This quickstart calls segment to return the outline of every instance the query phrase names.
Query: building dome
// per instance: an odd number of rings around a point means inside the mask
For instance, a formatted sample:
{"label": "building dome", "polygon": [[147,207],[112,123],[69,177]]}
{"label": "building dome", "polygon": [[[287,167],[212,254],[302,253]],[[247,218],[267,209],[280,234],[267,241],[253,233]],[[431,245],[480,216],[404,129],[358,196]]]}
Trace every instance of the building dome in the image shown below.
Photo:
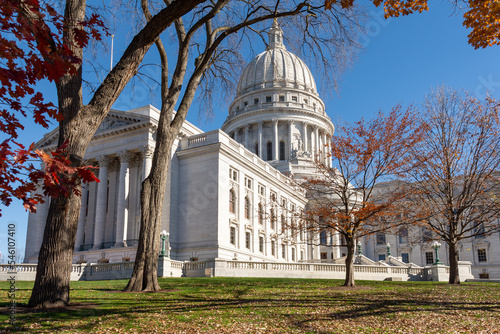
{"label": "building dome", "polygon": [[314,159],[323,159],[325,164],[329,164],[326,153],[331,136],[334,132],[334,127],[325,110],[325,106],[318,94],[315,82],[311,72],[303,60],[285,49],[283,42],[283,32],[275,20],[269,31],[269,43],[264,52],[256,56],[247,66],[240,77],[236,95],[229,108],[229,114],[221,129],[247,149],[269,163],[280,171],[305,174],[315,171]]}
{"label": "building dome", "polygon": [[243,72],[238,84],[237,92],[237,96],[239,96],[258,89],[275,87],[292,88],[299,89],[306,92],[317,94],[315,81],[311,72],[305,63],[298,57],[285,49],[281,43],[281,46],[268,46],[266,51],[256,56],[248,65]]}

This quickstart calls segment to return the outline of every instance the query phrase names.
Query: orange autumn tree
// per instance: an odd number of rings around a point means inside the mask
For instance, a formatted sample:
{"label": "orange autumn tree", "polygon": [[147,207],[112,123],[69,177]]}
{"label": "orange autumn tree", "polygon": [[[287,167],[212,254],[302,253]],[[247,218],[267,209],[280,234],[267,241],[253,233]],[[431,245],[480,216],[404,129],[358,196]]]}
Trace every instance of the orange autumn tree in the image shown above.
{"label": "orange autumn tree", "polygon": [[409,154],[412,147],[422,139],[422,128],[417,128],[412,109],[404,110],[399,106],[394,108],[387,116],[381,113],[369,121],[362,120],[353,124],[340,127],[331,141],[332,168],[317,162],[319,176],[307,179],[302,185],[307,191],[311,203],[301,216],[305,228],[315,234],[324,231],[340,234],[343,238],[342,246],[347,246],[345,287],[355,287],[353,263],[356,243],[361,237],[392,228],[399,223],[391,216],[401,212],[396,206],[399,193],[396,189],[376,198],[374,192],[376,185],[404,173],[411,162]]}
{"label": "orange autumn tree", "polygon": [[[459,9],[463,5],[465,9],[463,16],[464,20],[462,25],[471,30],[468,36],[468,42],[475,48],[484,48],[495,45],[500,45],[500,2],[497,0],[449,0],[452,5]],[[371,0],[376,7],[383,5],[386,18],[393,17],[397,17],[400,15],[408,15],[417,12],[428,11],[428,0]],[[328,9],[334,4],[339,4],[344,8],[350,8],[354,6],[355,0],[325,0],[325,8]]]}

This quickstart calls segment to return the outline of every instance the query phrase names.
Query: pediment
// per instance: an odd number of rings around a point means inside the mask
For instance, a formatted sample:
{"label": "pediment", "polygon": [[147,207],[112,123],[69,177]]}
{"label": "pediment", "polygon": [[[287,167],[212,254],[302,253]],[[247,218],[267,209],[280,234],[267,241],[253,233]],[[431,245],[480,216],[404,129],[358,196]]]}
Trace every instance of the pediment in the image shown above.
{"label": "pediment", "polygon": [[[137,114],[131,114],[123,111],[111,110],[94,134],[93,139],[110,136],[144,127],[155,127],[150,117]],[[57,127],[56,129],[45,135],[36,145],[37,148],[46,149],[55,148],[57,144],[59,135]]]}

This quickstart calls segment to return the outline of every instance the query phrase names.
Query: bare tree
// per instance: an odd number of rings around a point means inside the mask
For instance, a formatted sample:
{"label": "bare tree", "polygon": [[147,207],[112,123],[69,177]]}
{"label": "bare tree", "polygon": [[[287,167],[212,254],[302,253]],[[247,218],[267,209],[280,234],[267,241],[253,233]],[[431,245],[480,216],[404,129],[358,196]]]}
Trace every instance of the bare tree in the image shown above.
{"label": "bare tree", "polygon": [[322,231],[339,233],[344,241],[336,246],[347,246],[345,286],[351,287],[355,286],[353,263],[356,243],[359,238],[396,227],[402,221],[394,218],[401,213],[398,200],[401,196],[400,189],[395,182],[391,190],[375,197],[375,188],[380,182],[387,181],[403,173],[410,164],[409,154],[412,148],[421,138],[422,132],[416,125],[413,113],[411,108],[403,112],[400,107],[395,107],[388,116],[380,114],[369,122],[361,121],[353,124],[337,128],[337,134],[332,139],[331,147],[332,169],[318,162],[319,177],[309,178],[301,185],[307,190],[310,201],[309,206],[301,216],[303,223],[299,228],[305,228],[316,235]]}
{"label": "bare tree", "polygon": [[[162,70],[161,89],[162,103],[151,172],[143,183],[141,194],[141,207],[142,211],[139,241],[133,273],[125,291],[148,291],[160,289],[157,277],[157,269],[162,206],[170,163],[171,150],[200,84],[207,83],[204,87],[205,96],[210,97],[214,87],[210,87],[217,80],[227,83],[228,64],[233,64],[241,59],[240,51],[246,39],[251,40],[263,33],[265,24],[270,25],[273,19],[286,18],[294,18],[303,24],[295,27],[295,32],[301,34],[304,47],[312,49],[327,63],[339,59],[334,56],[349,54],[353,49],[353,35],[358,28],[356,18],[357,12],[334,8],[324,12],[324,3],[311,1],[281,1],[277,0],[239,1],[219,0],[201,6],[186,16],[175,21],[175,27],[178,43],[178,52],[174,72],[169,72],[169,61],[161,41],[157,39],[157,45],[162,61]],[[322,26],[343,32],[333,37],[317,30]],[[142,0],[141,4],[146,20],[152,19],[147,0]],[[344,66],[353,57],[346,57],[343,61],[336,64],[336,69]],[[188,75],[188,66],[191,54],[194,54],[194,65]],[[170,1],[165,1],[166,6],[170,5]]]}
{"label": "bare tree", "polygon": [[419,123],[422,128],[426,128],[426,135],[424,140],[414,148],[413,153],[416,167],[408,172],[408,207],[421,222],[449,245],[450,284],[460,284],[458,268],[458,245],[461,240],[476,237],[487,236],[499,229],[498,215],[500,209],[499,190],[500,145],[499,102],[489,98],[484,101],[479,101],[465,93],[441,87],[431,93],[426,99]]}

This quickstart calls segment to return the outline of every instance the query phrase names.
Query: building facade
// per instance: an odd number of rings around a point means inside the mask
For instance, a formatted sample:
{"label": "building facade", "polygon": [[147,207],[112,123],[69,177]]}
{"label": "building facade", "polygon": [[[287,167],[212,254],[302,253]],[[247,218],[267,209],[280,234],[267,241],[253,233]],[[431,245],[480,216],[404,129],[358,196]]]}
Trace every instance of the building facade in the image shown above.
{"label": "building facade", "polygon": [[[308,202],[305,191],[289,177],[315,176],[315,158],[331,166],[331,160],[327,158],[331,138],[335,129],[318,94],[314,78],[306,64],[284,47],[282,31],[275,22],[269,31],[269,43],[265,51],[254,58],[245,69],[239,81],[236,97],[229,107],[229,115],[220,130],[204,132],[189,122],[184,123],[172,149],[170,170],[164,199],[161,228],[169,233],[168,243],[169,255],[173,260],[188,261],[204,261],[214,259],[281,262],[320,261],[341,261],[347,251],[339,246],[339,237],[322,231],[290,233],[282,227],[293,218],[294,213],[304,209]],[[139,234],[141,184],[151,168],[159,112],[153,105],[126,111],[111,110],[95,134],[86,152],[85,161],[97,167],[99,182],[84,186],[74,254],[74,263],[96,263],[134,261]],[[377,235],[375,244],[372,239],[363,240],[364,255],[375,261],[382,260],[388,241],[394,245],[394,255],[401,257],[403,261],[425,266],[428,249],[409,247],[400,236],[394,242],[391,235],[383,238]],[[49,204],[48,200],[38,208],[38,213],[29,215],[25,262],[36,263],[41,242]],[[50,150],[55,148],[58,133],[57,129],[46,135],[37,144],[40,149]],[[500,257],[490,249],[500,249],[488,246],[487,260]],[[470,261],[484,262],[482,257]],[[483,241],[498,244],[499,240]],[[444,247],[441,251],[445,261]]]}

